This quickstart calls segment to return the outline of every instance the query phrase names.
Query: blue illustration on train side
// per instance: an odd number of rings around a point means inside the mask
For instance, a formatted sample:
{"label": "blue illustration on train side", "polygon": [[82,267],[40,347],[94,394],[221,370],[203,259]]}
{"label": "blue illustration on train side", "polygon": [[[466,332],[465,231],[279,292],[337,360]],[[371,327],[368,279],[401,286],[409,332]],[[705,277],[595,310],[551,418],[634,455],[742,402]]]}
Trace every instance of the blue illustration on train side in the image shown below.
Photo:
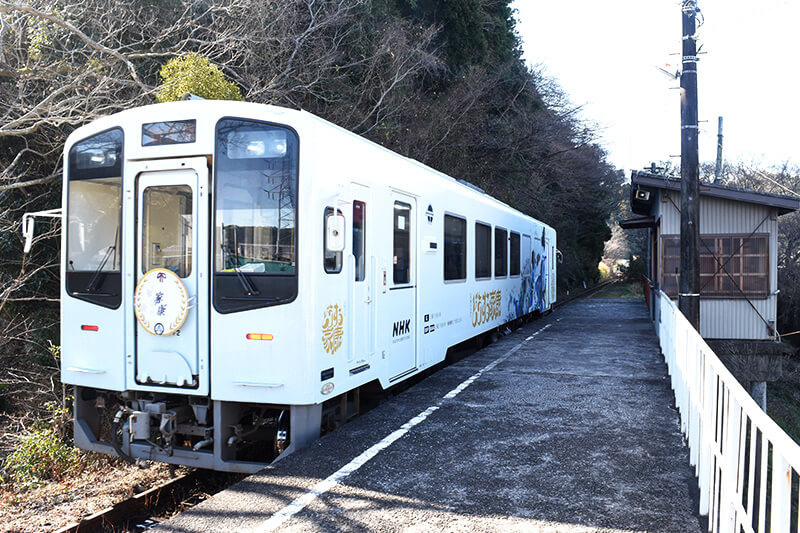
{"label": "blue illustration on train side", "polygon": [[521,315],[521,307],[520,296],[517,292],[517,290],[512,290],[509,295],[507,307],[507,312],[505,316],[505,321],[507,322],[513,320]]}
{"label": "blue illustration on train side", "polygon": [[[518,286],[509,295],[506,317],[507,321],[513,320],[535,311],[541,307],[539,292],[536,288],[537,280],[537,269],[541,271],[539,257],[543,254],[530,248],[537,248],[539,243],[538,239],[532,243],[527,235],[523,241],[531,244],[533,246],[523,246],[521,257],[523,262]],[[543,287],[543,280],[538,280],[539,285]]]}
{"label": "blue illustration on train side", "polygon": [[520,316],[527,314],[532,311],[534,303],[534,298],[533,289],[534,285],[533,272],[533,258],[531,253],[527,253],[524,258],[524,263],[522,271],[522,282],[521,291],[522,289],[521,307],[517,315]]}
{"label": "blue illustration on train side", "polygon": [[540,240],[536,242],[541,248],[535,255],[535,263],[532,274],[533,278],[534,308],[531,310],[536,310],[543,312],[547,309],[545,297],[546,287],[546,278],[547,259],[545,254],[546,246],[546,237],[545,230],[543,227]]}
{"label": "blue illustration on train side", "polygon": [[533,245],[534,249],[531,254],[532,265],[528,266],[528,275],[530,286],[530,294],[531,300],[530,305],[525,307],[526,312],[538,311],[543,312],[546,310],[546,301],[545,297],[546,287],[546,271],[547,261],[545,253],[546,248],[545,231],[543,227],[541,238],[534,241]]}
{"label": "blue illustration on train side", "polygon": [[545,288],[545,280],[546,258],[544,254],[536,254],[536,265],[532,276],[533,280],[533,288],[534,306],[533,310],[537,310],[543,313],[546,309]]}

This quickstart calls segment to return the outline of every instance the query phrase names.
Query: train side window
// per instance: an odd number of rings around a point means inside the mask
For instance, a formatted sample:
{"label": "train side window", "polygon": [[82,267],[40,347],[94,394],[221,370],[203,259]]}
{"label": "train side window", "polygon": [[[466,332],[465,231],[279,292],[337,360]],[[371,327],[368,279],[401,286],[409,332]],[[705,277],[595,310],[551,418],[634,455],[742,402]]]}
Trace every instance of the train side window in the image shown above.
{"label": "train side window", "polygon": [[495,257],[495,277],[507,277],[508,252],[508,231],[502,228],[495,228],[495,247],[494,251]]}
{"label": "train side window", "polygon": [[393,244],[393,280],[394,284],[407,284],[411,282],[410,275],[410,265],[411,219],[411,206],[406,203],[395,201],[393,213],[394,219]]}
{"label": "train side window", "polygon": [[[343,252],[339,251],[335,252],[328,250],[327,243],[327,232],[328,217],[333,215],[334,211],[332,207],[327,207],[324,212],[323,236],[324,268],[326,273],[340,273],[342,269],[343,259]],[[341,210],[337,210],[337,215],[342,215]]]}
{"label": "train side window", "polygon": [[355,258],[355,281],[364,281],[366,272],[365,269],[365,233],[366,211],[366,204],[361,201],[353,201],[353,238],[352,242],[353,250],[353,254]]}
{"label": "train side window", "polygon": [[520,234],[511,231],[510,240],[510,259],[509,270],[511,276],[518,276],[520,273],[520,260],[521,256],[520,251]]}
{"label": "train side window", "polygon": [[445,214],[444,219],[444,281],[466,280],[466,220],[462,218]]}
{"label": "train side window", "polygon": [[476,279],[487,279],[491,277],[491,226],[476,221],[475,228],[475,275]]}

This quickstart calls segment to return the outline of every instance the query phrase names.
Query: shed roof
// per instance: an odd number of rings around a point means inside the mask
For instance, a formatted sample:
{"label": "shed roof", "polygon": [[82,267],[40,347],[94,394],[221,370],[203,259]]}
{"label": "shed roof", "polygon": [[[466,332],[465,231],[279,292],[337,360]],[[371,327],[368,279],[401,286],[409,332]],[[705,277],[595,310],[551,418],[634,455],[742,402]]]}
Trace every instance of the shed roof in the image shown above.
{"label": "shed roof", "polygon": [[637,216],[629,219],[625,220],[619,222],[619,226],[624,229],[637,229],[655,227],[655,218],[652,216]]}
{"label": "shed roof", "polygon": [[[717,184],[701,183],[699,188],[701,196],[713,197],[736,201],[758,204],[776,208],[781,215],[800,209],[800,198],[790,196],[738,188]],[[632,199],[635,198],[636,190],[639,188],[681,191],[681,180],[677,178],[661,175],[652,174],[647,172],[633,171],[631,177],[632,188],[631,189]],[[637,210],[636,202],[632,202],[633,211],[638,214],[649,215],[649,211]]]}

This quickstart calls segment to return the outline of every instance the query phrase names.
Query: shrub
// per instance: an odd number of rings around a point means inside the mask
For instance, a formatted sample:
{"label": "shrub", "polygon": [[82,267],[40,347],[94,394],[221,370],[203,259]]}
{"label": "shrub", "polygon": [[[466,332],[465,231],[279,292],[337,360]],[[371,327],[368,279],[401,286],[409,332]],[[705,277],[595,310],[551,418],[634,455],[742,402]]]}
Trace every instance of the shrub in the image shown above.
{"label": "shrub", "polygon": [[598,265],[598,271],[601,282],[610,279],[611,275],[611,268],[602,261]]}
{"label": "shrub", "polygon": [[6,472],[10,480],[24,488],[35,488],[47,480],[58,480],[62,479],[76,468],[79,462],[79,456],[77,450],[69,446],[57,436],[51,428],[45,428],[29,431],[21,436],[17,449],[8,456],[3,463],[3,468]]}
{"label": "shrub", "polygon": [[206,99],[225,100],[242,100],[241,91],[235,84],[227,80],[219,68],[211,63],[208,58],[191,53],[172,59],[162,66],[160,73],[163,82],[156,97],[158,102],[179,101],[187,92]]}

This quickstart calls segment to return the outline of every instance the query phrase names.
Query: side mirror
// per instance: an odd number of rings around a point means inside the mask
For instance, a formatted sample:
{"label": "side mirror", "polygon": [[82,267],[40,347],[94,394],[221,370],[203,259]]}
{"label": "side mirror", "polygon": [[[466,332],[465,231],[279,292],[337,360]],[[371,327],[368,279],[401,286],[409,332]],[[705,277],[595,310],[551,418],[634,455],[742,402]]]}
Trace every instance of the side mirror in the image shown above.
{"label": "side mirror", "polygon": [[32,242],[34,235],[34,227],[35,219],[33,215],[27,213],[23,215],[22,225],[23,227],[23,235],[25,239],[24,244],[23,253],[28,254],[30,251],[32,246]]}
{"label": "side mirror", "polygon": [[342,252],[345,247],[345,218],[341,215],[330,215],[326,217],[325,226],[326,226],[325,239],[325,247],[328,252]]}
{"label": "side mirror", "polygon": [[62,216],[62,209],[60,208],[29,213],[24,213],[22,220],[22,231],[24,239],[25,239],[23,251],[26,255],[30,251],[35,233],[35,217],[58,218],[59,220]]}

